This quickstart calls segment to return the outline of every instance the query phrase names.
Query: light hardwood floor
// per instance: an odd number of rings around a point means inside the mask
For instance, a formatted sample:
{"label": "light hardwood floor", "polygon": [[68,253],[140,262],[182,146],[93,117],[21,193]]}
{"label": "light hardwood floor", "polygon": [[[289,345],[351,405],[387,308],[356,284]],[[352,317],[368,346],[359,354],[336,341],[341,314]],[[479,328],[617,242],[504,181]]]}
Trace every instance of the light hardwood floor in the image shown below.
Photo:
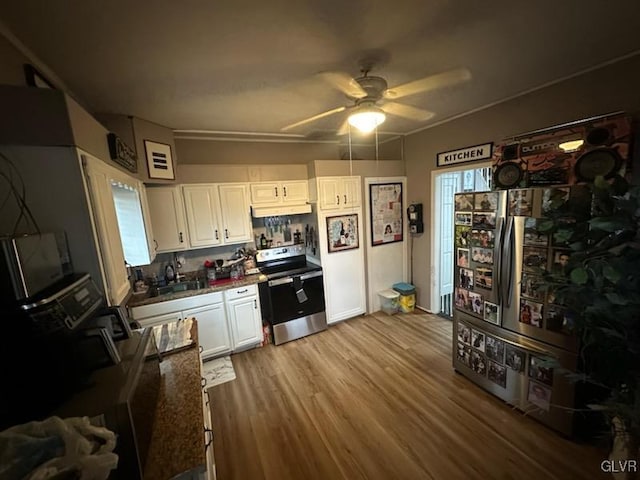
{"label": "light hardwood floor", "polygon": [[536,479],[586,479],[609,478],[600,471],[600,462],[606,458],[606,452],[567,440],[478,388],[453,370],[451,359],[452,322],[427,314],[401,314],[391,317],[382,312],[342,322],[321,333],[276,347],[271,345],[232,356],[237,379],[209,389],[213,410],[214,446],[218,480],[276,479],[281,480],[394,479]]}

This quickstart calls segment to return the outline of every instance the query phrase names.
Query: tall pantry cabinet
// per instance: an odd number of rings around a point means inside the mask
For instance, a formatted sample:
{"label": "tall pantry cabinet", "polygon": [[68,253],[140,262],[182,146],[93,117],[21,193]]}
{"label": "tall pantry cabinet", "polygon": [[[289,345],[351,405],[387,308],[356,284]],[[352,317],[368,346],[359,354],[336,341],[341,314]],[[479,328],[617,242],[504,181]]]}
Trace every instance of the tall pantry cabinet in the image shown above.
{"label": "tall pantry cabinet", "polygon": [[[366,313],[365,262],[364,251],[365,247],[363,210],[361,200],[361,179],[358,175],[344,177],[320,177],[309,180],[312,200],[316,199],[317,205],[318,228],[320,253],[323,270],[327,322],[330,324]],[[333,252],[329,252],[329,243],[336,240],[335,234],[330,238],[329,226],[347,222],[355,217],[356,221],[358,240],[358,247],[348,249],[332,248]]]}

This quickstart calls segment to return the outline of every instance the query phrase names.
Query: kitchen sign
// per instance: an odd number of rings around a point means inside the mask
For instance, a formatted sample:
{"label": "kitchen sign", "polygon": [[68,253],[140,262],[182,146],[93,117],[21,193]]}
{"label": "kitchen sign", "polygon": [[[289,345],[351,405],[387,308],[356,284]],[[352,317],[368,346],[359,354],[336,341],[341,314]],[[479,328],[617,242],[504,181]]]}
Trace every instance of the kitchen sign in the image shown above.
{"label": "kitchen sign", "polygon": [[492,154],[493,142],[480,145],[474,146],[447,152],[442,152],[437,155],[437,166],[442,167],[450,165],[487,159],[491,158]]}

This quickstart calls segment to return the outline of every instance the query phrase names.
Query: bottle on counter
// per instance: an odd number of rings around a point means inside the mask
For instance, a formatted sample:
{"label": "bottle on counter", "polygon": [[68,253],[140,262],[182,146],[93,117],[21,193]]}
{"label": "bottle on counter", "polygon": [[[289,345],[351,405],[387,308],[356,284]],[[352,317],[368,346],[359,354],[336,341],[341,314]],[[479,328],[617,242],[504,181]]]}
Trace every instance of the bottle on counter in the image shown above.
{"label": "bottle on counter", "polygon": [[267,240],[264,233],[262,233],[260,239],[260,249],[264,249],[267,248]]}
{"label": "bottle on counter", "polygon": [[298,244],[302,243],[301,238],[301,233],[297,228],[296,231],[294,233],[294,244]]}

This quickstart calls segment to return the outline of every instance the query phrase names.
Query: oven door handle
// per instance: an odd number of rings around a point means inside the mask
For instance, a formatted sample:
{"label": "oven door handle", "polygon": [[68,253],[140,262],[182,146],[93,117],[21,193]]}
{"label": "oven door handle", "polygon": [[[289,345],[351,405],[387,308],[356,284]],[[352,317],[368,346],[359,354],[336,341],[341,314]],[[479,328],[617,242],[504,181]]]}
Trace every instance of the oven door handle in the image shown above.
{"label": "oven door handle", "polygon": [[[286,277],[278,279],[268,281],[268,287],[273,287],[286,284],[293,283],[294,277]],[[315,271],[308,273],[304,274],[299,277],[301,281],[304,281],[312,278],[321,277],[323,273],[322,271]]]}

